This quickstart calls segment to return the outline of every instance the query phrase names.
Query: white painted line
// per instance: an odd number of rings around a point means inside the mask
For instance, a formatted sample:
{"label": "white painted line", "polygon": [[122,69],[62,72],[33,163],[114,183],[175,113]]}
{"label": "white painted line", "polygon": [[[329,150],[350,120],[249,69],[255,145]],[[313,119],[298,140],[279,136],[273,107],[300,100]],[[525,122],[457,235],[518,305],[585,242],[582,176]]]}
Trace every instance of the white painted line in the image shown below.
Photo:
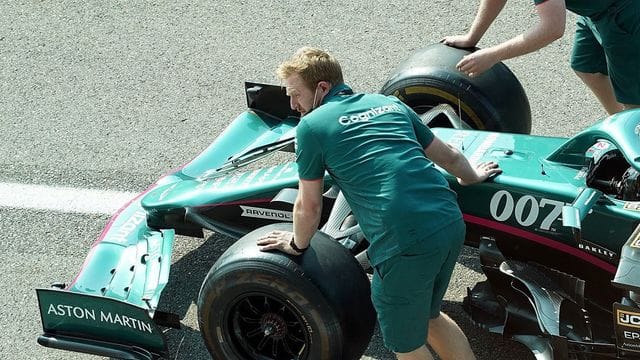
{"label": "white painted line", "polygon": [[51,210],[61,212],[92,214],[112,214],[137,195],[137,193],[100,190],[85,189],[66,187],[55,187],[43,185],[33,185],[13,183],[0,183],[0,207],[18,208],[44,210]]}

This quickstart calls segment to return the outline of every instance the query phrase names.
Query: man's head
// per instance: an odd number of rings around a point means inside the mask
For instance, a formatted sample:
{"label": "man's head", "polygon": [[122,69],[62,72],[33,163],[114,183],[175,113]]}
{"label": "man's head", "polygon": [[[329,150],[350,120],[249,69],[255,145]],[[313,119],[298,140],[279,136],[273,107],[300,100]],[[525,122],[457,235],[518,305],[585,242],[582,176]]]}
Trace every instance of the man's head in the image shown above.
{"label": "man's head", "polygon": [[291,58],[279,65],[277,69],[277,75],[285,84],[287,93],[290,97],[290,104],[291,108],[305,115],[319,105],[324,97],[332,87],[342,83],[343,79],[341,68],[337,60],[330,54],[317,48],[303,47],[296,51]]}

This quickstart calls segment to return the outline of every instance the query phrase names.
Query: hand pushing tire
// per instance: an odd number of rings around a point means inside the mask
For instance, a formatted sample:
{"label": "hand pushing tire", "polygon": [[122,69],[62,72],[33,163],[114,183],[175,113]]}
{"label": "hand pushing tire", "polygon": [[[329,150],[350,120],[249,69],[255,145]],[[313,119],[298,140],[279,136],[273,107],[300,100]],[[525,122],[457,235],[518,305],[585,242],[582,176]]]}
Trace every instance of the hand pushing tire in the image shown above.
{"label": "hand pushing tire", "polygon": [[[531,133],[531,115],[529,103],[523,88],[515,76],[503,63],[499,63],[481,75],[471,78],[456,69],[456,64],[467,54],[472,52],[468,49],[459,49],[437,43],[418,50],[396,68],[382,88],[380,93],[396,96],[420,114],[424,113],[436,105],[444,103],[451,105],[465,123],[475,129],[519,133]],[[447,122],[435,117],[429,127],[448,126]]]}
{"label": "hand pushing tire", "polygon": [[198,299],[198,316],[201,333],[210,352],[214,359],[253,359],[276,360],[305,359],[310,360],[359,359],[369,343],[375,323],[375,312],[370,300],[370,284],[367,277],[355,259],[348,250],[327,235],[319,232],[313,237],[310,248],[301,256],[292,256],[279,252],[261,252],[256,245],[256,239],[273,230],[291,230],[291,223],[270,225],[256,230],[241,238],[224,253],[213,266],[203,282]]}

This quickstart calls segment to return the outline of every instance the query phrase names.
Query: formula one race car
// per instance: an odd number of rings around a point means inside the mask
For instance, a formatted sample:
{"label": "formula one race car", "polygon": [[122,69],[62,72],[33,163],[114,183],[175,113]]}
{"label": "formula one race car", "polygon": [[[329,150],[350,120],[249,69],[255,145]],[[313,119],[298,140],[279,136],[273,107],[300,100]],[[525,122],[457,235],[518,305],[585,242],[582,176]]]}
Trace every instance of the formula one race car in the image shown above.
{"label": "formula one race car", "polygon": [[[179,326],[178,316],[156,310],[169,276],[174,235],[202,236],[204,228],[238,239],[213,265],[203,282],[197,303],[200,332],[214,359],[359,359],[369,343],[375,322],[367,275],[367,244],[342,195],[327,174],[321,228],[311,241],[311,249],[298,258],[277,252],[259,252],[254,240],[272,229],[290,229],[297,184],[297,167],[293,161],[246,171],[245,165],[283,151],[292,151],[298,115],[288,108],[288,101],[281,87],[246,83],[248,106],[206,150],[178,171],[164,177],[115,214],[90,251],[77,277],[70,283],[37,290],[44,334],[37,339],[42,346],[127,359],[153,359],[166,357],[169,352],[160,326]],[[528,103],[521,85],[502,63],[480,77],[471,79],[454,70],[456,62],[469,51],[436,44],[419,50],[397,68],[381,91],[396,96],[416,110],[440,138],[461,150],[472,162],[497,161],[505,172],[488,182],[464,188],[442,170],[458,197],[468,229],[466,244],[479,248],[481,266],[488,279],[469,289],[462,305],[479,326],[526,344],[539,359],[640,358],[640,157],[640,110],[626,111],[603,120],[570,138],[528,136],[531,124]]]}

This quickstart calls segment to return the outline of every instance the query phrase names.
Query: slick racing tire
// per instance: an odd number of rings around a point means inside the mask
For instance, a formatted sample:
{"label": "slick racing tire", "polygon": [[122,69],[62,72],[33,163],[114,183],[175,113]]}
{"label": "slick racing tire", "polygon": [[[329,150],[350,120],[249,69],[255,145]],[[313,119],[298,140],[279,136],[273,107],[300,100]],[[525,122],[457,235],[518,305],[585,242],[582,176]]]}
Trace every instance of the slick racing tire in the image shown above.
{"label": "slick racing tire", "polygon": [[[394,95],[412,108],[420,115],[436,105],[445,103],[451,105],[466,124],[475,129],[517,133],[531,133],[531,115],[529,103],[523,88],[513,73],[502,63],[497,64],[482,74],[472,78],[456,69],[456,64],[466,55],[473,51],[466,49],[459,49],[437,43],[418,50],[396,68],[382,88],[381,93],[387,95]],[[429,127],[450,127],[443,116],[434,118]]]}
{"label": "slick racing tire", "polygon": [[212,267],[202,285],[198,299],[198,315],[200,330],[209,351],[214,359],[226,359],[243,360],[250,359],[273,360],[295,359],[318,360],[358,360],[367,347],[373,332],[376,319],[370,296],[370,283],[362,268],[348,250],[326,234],[319,232],[312,238],[311,246],[302,256],[291,256],[278,251],[266,252],[259,251],[255,240],[273,230],[292,230],[292,224],[271,224],[257,229],[240,239],[225,252]]}

